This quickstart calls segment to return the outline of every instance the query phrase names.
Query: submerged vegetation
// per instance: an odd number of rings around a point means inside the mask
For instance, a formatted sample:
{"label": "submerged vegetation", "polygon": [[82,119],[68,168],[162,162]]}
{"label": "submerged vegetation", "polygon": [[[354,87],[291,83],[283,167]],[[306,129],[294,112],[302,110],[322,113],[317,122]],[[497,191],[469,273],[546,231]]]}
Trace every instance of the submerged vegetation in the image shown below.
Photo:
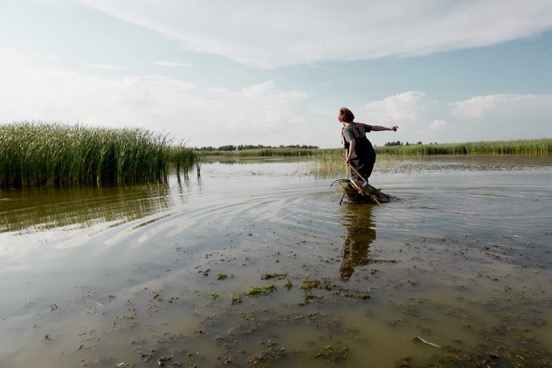
{"label": "submerged vegetation", "polygon": [[4,125],[0,125],[0,188],[17,188],[33,186],[94,186],[165,181],[170,165],[175,164],[177,171],[184,170],[194,164],[196,154],[182,144],[176,146],[171,145],[172,140],[167,134],[136,128],[115,129],[111,128],[91,128],[78,125],[71,125],[24,122]]}

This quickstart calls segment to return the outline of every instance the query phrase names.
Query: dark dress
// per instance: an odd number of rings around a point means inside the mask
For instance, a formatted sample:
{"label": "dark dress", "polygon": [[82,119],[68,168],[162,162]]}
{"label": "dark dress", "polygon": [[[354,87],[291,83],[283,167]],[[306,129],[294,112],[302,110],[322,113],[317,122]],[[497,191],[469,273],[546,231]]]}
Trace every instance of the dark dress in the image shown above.
{"label": "dark dress", "polygon": [[[376,153],[370,141],[366,137],[366,132],[369,132],[373,129],[371,125],[359,123],[353,123],[353,125],[349,127],[344,127],[342,131],[343,141],[345,149],[348,151],[351,139],[355,139],[355,151],[352,155],[350,161],[353,167],[361,174],[364,179],[368,180],[372,172],[376,159]],[[353,180],[362,180],[353,170],[351,174]]]}

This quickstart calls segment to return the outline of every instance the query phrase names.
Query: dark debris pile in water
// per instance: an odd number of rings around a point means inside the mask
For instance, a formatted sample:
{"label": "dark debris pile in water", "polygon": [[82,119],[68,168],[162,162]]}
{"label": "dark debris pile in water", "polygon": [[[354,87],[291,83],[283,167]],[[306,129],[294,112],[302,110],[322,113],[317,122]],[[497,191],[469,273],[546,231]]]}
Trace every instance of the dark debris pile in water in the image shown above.
{"label": "dark debris pile in water", "polygon": [[380,190],[367,183],[364,185],[360,185],[356,182],[350,179],[338,179],[331,184],[332,187],[336,183],[343,194],[343,196],[340,203],[340,205],[345,197],[351,202],[354,203],[378,204],[390,202],[391,197]]}

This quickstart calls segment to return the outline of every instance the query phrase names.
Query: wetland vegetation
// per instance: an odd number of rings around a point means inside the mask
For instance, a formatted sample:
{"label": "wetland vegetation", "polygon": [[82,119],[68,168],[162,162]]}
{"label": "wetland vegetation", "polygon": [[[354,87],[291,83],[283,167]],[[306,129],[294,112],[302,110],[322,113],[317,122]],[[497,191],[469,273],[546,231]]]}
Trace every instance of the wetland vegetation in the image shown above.
{"label": "wetland vegetation", "polygon": [[175,144],[169,135],[136,128],[115,129],[109,128],[89,128],[84,126],[25,122],[0,125],[0,188],[18,188],[36,186],[85,186],[118,185],[151,182],[162,182],[166,180],[170,165],[174,165],[178,171],[187,169],[196,161],[196,154],[182,144]]}
{"label": "wetland vegetation", "polygon": [[[413,144],[397,142],[375,147],[378,154],[383,155],[415,156],[426,155],[507,155],[511,154],[534,155],[552,155],[552,138],[550,139],[542,139],[507,141],[488,141],[461,143],[449,143]],[[225,146],[220,149],[209,148],[211,149],[195,149],[203,156],[259,157],[284,156],[307,156],[317,158],[326,159],[328,155],[333,156],[342,152],[342,148],[326,148],[291,146],[249,148],[249,147],[230,149]]]}
{"label": "wetland vegetation", "polygon": [[[224,146],[217,149],[211,148],[191,149],[180,143],[176,143],[168,134],[135,128],[114,129],[110,128],[90,128],[85,126],[27,122],[0,125],[0,188],[18,188],[36,186],[86,186],[117,185],[165,181],[171,167],[175,168],[177,173],[186,172],[202,158],[217,156],[250,158],[259,157],[310,157],[314,159],[314,171],[321,175],[334,171],[342,164],[338,155],[342,149],[320,149],[315,146],[296,145],[275,147],[255,146]],[[450,155],[500,155],[511,154],[552,155],[552,139],[441,144],[394,144],[376,148],[377,154],[399,156]]]}
{"label": "wetland vegetation", "polygon": [[515,154],[530,155],[552,155],[552,139],[534,139],[532,140],[502,141],[487,141],[463,143],[433,144],[408,144],[390,145],[382,147],[375,148],[379,154],[386,154],[406,156],[429,155],[511,155]]}

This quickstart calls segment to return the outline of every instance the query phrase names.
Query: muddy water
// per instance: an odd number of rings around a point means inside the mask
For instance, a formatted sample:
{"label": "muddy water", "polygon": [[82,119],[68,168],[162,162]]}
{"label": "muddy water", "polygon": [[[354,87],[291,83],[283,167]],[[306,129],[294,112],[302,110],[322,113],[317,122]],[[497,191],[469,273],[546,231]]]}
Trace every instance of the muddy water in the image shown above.
{"label": "muddy water", "polygon": [[22,367],[277,366],[281,367],[372,366],[376,367],[467,366],[551,366],[552,345],[552,158],[532,157],[446,157],[380,161],[370,182],[396,198],[383,206],[338,205],[342,195],[330,185],[334,179],[309,175],[307,162],[203,163],[199,179],[194,171],[182,181],[173,176],[169,185],[96,190],[0,192],[0,367]]}

